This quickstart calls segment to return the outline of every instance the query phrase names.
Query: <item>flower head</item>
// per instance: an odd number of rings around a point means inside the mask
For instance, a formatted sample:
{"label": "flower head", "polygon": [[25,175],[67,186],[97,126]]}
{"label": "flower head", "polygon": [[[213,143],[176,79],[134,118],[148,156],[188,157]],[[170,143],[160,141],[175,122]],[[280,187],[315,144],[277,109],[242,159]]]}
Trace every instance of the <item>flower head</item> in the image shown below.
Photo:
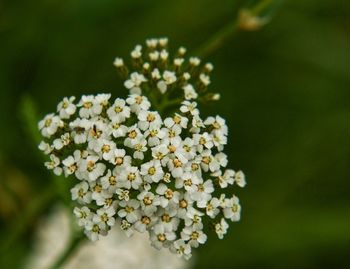
{"label": "flower head", "polygon": [[[57,175],[74,176],[80,181],[71,189],[72,199],[80,205],[74,209],[74,213],[89,238],[94,241],[107,234],[113,226],[117,225],[130,237],[134,231],[149,233],[151,245],[158,249],[165,248],[187,259],[191,257],[191,250],[207,241],[207,221],[211,222],[218,237],[222,238],[228,227],[226,220],[239,221],[241,209],[238,198],[234,195],[229,199],[221,192],[235,183],[242,188],[246,183],[243,172],[226,169],[228,162],[227,157],[223,150],[227,140],[228,129],[224,119],[218,116],[202,119],[197,102],[201,100],[209,82],[209,72],[213,69],[210,64],[201,65],[200,59],[194,57],[185,62],[184,55],[185,49],[181,48],[173,62],[166,48],[168,39],[152,39],[147,41],[147,49],[143,52],[141,46],[136,46],[131,55],[134,66],[144,69],[131,73],[124,84],[130,91],[130,95],[125,99],[120,98],[110,101],[111,94],[85,95],[75,104],[75,97],[65,98],[58,105],[57,114],[46,115],[39,125],[44,141],[38,146],[51,159],[44,164]],[[167,109],[167,98],[172,95],[179,96],[178,109],[165,112],[157,101],[165,98],[164,105]],[[118,58],[115,62],[116,68],[125,68],[124,61]],[[150,90],[156,93],[146,94]]]}

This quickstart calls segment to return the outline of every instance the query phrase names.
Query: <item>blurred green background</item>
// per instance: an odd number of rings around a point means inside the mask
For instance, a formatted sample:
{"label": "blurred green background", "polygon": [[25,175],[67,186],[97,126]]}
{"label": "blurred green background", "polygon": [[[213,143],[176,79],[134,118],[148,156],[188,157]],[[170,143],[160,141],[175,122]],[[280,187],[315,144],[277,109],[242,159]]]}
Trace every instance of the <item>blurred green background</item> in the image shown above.
{"label": "blurred green background", "polygon": [[[284,1],[267,26],[259,31],[237,33],[222,47],[207,58],[215,65],[211,87],[212,91],[219,91],[223,97],[219,104],[206,109],[208,114],[220,114],[228,120],[230,135],[227,149],[231,167],[245,171],[248,182],[247,188],[237,191],[243,206],[241,223],[231,225],[229,233],[223,241],[210,237],[208,243],[197,251],[194,268],[350,268],[349,254],[350,246],[350,7],[350,1],[290,0]],[[33,208],[38,195],[49,187],[52,177],[45,169],[35,141],[28,131],[28,122],[31,118],[29,97],[33,100],[40,117],[53,110],[63,96],[102,92],[112,92],[114,96],[125,96],[126,92],[117,76],[112,63],[116,56],[126,57],[134,46],[149,37],[168,36],[173,49],[183,45],[193,51],[222,27],[236,18],[238,10],[246,1],[223,0],[177,1],[153,1],[77,0],[73,1],[43,0],[30,1],[2,0],[0,6],[0,236],[3,245],[11,243],[10,248],[1,254],[0,268],[18,268],[28,252],[38,216],[23,214],[29,204]],[[49,196],[47,205],[40,215],[44,214],[54,201]],[[21,227],[22,218],[26,218],[30,227]]]}

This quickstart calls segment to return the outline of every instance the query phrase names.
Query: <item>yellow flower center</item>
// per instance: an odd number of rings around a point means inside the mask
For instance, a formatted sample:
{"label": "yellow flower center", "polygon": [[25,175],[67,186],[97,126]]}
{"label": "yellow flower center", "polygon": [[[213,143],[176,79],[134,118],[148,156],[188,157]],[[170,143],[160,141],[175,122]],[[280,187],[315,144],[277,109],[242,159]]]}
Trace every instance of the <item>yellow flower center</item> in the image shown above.
{"label": "yellow flower center", "polygon": [[93,104],[91,103],[93,102],[85,102],[83,105],[84,108],[89,109],[91,108]]}

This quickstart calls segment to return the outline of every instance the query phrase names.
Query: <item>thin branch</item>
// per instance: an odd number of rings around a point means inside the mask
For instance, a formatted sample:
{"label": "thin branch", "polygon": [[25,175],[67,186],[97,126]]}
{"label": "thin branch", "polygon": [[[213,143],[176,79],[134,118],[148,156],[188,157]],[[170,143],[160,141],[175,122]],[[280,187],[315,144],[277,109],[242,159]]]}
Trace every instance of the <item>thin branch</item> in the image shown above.
{"label": "thin branch", "polygon": [[249,31],[258,30],[262,27],[268,22],[270,17],[272,13],[276,8],[283,0],[261,0],[252,6],[248,7],[243,7],[239,10],[238,15],[236,19],[231,21],[211,37],[201,46],[196,50],[192,53],[202,58],[205,58],[210,55],[221,47],[229,40],[239,31]]}

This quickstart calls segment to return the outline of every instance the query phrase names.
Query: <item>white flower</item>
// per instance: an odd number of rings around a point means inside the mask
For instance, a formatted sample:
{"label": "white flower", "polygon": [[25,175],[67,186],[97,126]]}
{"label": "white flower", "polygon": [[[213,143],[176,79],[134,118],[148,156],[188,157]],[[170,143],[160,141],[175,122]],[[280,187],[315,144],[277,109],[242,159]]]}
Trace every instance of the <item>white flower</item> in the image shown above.
{"label": "white flower", "polygon": [[44,154],[48,155],[53,151],[53,147],[50,144],[43,141],[41,141],[38,147],[41,151],[43,151]]}
{"label": "white flower", "polygon": [[232,169],[227,169],[222,176],[222,172],[223,171],[219,170],[215,173],[211,174],[216,177],[217,177],[217,180],[221,188],[225,188],[229,185],[231,185],[234,183],[234,179],[235,173]]}
{"label": "white flower", "polygon": [[198,66],[200,64],[201,60],[199,58],[195,57],[191,57],[189,60],[190,64],[196,66]]}
{"label": "white flower", "polygon": [[160,58],[164,61],[166,61],[168,58],[169,54],[164,48],[160,53]]}
{"label": "white flower", "polygon": [[71,138],[69,133],[67,133],[63,134],[60,138],[58,138],[53,141],[53,145],[56,150],[60,150],[64,147],[68,145],[69,145],[70,141],[71,143]]}
{"label": "white flower", "polygon": [[197,202],[197,204],[199,208],[203,208],[206,207],[207,202],[212,198],[211,193],[215,192],[214,191],[214,187],[213,184],[211,180],[207,180],[203,183],[201,183],[197,185],[197,191],[191,194],[192,199]]}
{"label": "white flower", "polygon": [[146,41],[146,45],[150,48],[156,48],[158,43],[158,39],[154,38],[150,39],[147,39]]}
{"label": "white flower", "polygon": [[214,67],[212,63],[206,63],[205,65],[205,69],[209,72],[211,72],[214,68]]}
{"label": "white flower", "polygon": [[150,229],[157,220],[158,219],[153,216],[154,215],[150,216],[144,215],[140,217],[138,221],[134,223],[135,230],[139,231],[139,232],[143,233],[149,229]]}
{"label": "white flower", "polygon": [[141,45],[136,45],[134,49],[131,53],[131,57],[135,59],[137,59],[141,57],[142,55],[142,51],[141,53],[142,47]]}
{"label": "white flower", "polygon": [[131,157],[126,155],[126,151],[123,149],[118,149],[118,148],[114,150],[114,156],[110,162],[118,167],[123,166],[129,165],[131,162]]}
{"label": "white flower", "polygon": [[202,73],[199,77],[201,82],[206,86],[208,86],[210,83],[210,77]]}
{"label": "white flower", "polygon": [[147,81],[147,79],[143,75],[136,72],[134,72],[130,75],[130,79],[125,81],[124,86],[128,89],[129,89],[131,94],[139,94],[141,93],[141,89],[140,86],[142,83]]}
{"label": "white flower", "polygon": [[64,168],[63,169],[66,177],[69,175],[74,174],[78,169],[78,163],[80,159],[81,155],[79,150],[76,150],[73,156],[69,156],[65,159],[62,162],[62,163],[64,166]]}
{"label": "white flower", "polygon": [[190,227],[188,226],[193,226],[193,228],[200,229],[204,228],[203,227],[202,218],[204,215],[204,214],[193,207],[189,207],[186,214],[185,219],[184,217],[185,222],[185,226]]}
{"label": "white flower", "polygon": [[152,160],[152,161],[145,163],[141,165],[141,169],[140,174],[142,175],[143,179],[149,183],[155,182],[156,183],[157,183],[163,178],[164,174],[161,164],[159,160]]}
{"label": "white flower", "polygon": [[96,241],[98,240],[100,235],[104,235],[103,236],[107,235],[107,231],[105,229],[105,224],[101,222],[99,222],[89,221],[85,226],[85,234],[89,237],[91,241]]}
{"label": "white flower", "polygon": [[121,201],[119,205],[121,209],[118,212],[118,216],[122,218],[126,218],[126,219],[129,223],[133,223],[137,221],[140,216],[140,212],[138,209],[140,206],[140,202],[135,199],[131,199],[128,201]]}
{"label": "white flower", "polygon": [[116,57],[113,63],[113,65],[117,67],[118,68],[123,66],[124,64],[124,62],[122,58]]}
{"label": "white flower", "polygon": [[107,94],[103,93],[101,94],[97,94],[95,98],[95,102],[94,107],[96,113],[99,114],[102,112],[97,112],[103,109],[102,108],[108,105],[109,100],[111,96],[111,94]]}
{"label": "white flower", "polygon": [[234,182],[240,187],[244,187],[246,184],[245,176],[243,172],[242,171],[238,171],[235,175]]}
{"label": "white flower", "polygon": [[99,158],[98,156],[88,156],[84,161],[83,159],[80,166],[80,170],[82,173],[86,173],[89,180],[93,181],[97,179],[99,177],[103,175],[106,168],[106,165],[101,162],[98,162]]}
{"label": "white flower", "polygon": [[182,194],[179,196],[178,211],[178,217],[182,219],[186,219],[187,214],[189,209],[194,208],[192,207],[193,201],[191,198],[189,193],[184,193],[186,194]]}
{"label": "white flower", "polygon": [[198,115],[199,114],[199,110],[195,107],[197,107],[197,103],[195,102],[183,101],[182,104],[181,108],[180,106],[180,111],[184,113],[189,113],[194,116],[194,115]]}
{"label": "white flower", "polygon": [[188,243],[187,245],[184,240],[180,239],[175,241],[171,249],[172,252],[176,253],[178,257],[183,257],[187,260],[192,257],[191,251],[191,247]]}
{"label": "white flower", "polygon": [[185,47],[181,47],[178,49],[178,53],[181,55],[184,55],[186,52],[187,51]]}
{"label": "white flower", "polygon": [[174,113],[176,114],[172,117],[169,117],[164,120],[164,124],[167,128],[171,128],[175,126],[186,129],[188,124],[188,118],[184,117],[177,113]]}
{"label": "white flower", "polygon": [[108,170],[106,175],[100,178],[101,182],[102,188],[107,190],[113,193],[114,192],[116,191],[117,187],[117,177],[114,169],[112,174],[111,170]]}
{"label": "white flower", "polygon": [[186,140],[181,141],[181,147],[179,150],[183,156],[189,160],[192,160],[196,155],[196,149],[194,146],[194,140],[188,137],[184,139]]}
{"label": "white flower", "polygon": [[161,79],[161,75],[158,68],[154,68],[151,74],[152,77],[155,81],[156,79],[156,81]]}
{"label": "white flower", "polygon": [[107,111],[107,113],[109,117],[112,121],[117,121],[120,123],[126,121],[124,120],[130,117],[130,109],[126,104],[125,100],[119,98],[117,99],[116,99],[114,103]]}
{"label": "white flower", "polygon": [[181,238],[186,241],[188,240],[189,245],[192,247],[197,247],[200,245],[198,244],[203,244],[205,243],[207,239],[207,235],[203,233],[204,232],[199,229],[197,229],[192,226],[193,227],[186,227],[182,230],[181,234]]}
{"label": "white flower", "polygon": [[213,140],[212,142],[212,137],[206,132],[205,132],[201,134],[194,134],[193,136],[194,144],[197,145],[198,152],[202,152],[205,148],[207,149],[211,149],[214,145]]}
{"label": "white flower", "polygon": [[227,232],[228,227],[229,227],[227,223],[223,217],[220,222],[215,224],[215,231],[217,234],[219,239],[223,239],[223,237]]}
{"label": "white flower", "polygon": [[138,114],[140,110],[147,110],[149,109],[151,105],[147,98],[145,96],[141,96],[136,94],[131,94],[126,100],[126,101],[130,106],[131,111],[137,114]]}
{"label": "white flower", "polygon": [[227,143],[227,136],[226,136],[221,132],[216,132],[212,133],[212,140],[214,144],[218,150],[218,151],[222,151],[224,147]]}
{"label": "white flower", "polygon": [[210,126],[213,128],[213,131],[218,131],[224,134],[225,135],[227,135],[228,131],[228,129],[224,119],[222,117],[218,116],[214,117],[208,117],[204,122],[205,125]]}
{"label": "white flower", "polygon": [[184,171],[184,166],[187,162],[187,160],[185,157],[181,156],[177,156],[176,158],[169,160],[168,165],[169,170],[170,170],[173,177],[176,178],[181,177]]}
{"label": "white flower", "polygon": [[113,157],[114,159],[114,151],[116,148],[116,143],[108,139],[102,138],[104,139],[99,139],[94,141],[90,141],[89,145],[90,149],[94,150],[97,154],[105,160],[108,161],[112,160]]}
{"label": "white flower", "polygon": [[69,124],[70,128],[72,128],[73,129],[71,133],[72,138],[74,139],[74,143],[79,144],[84,144],[87,140],[88,132],[87,130],[91,128],[92,125],[91,122],[86,119],[83,119],[77,118]]}
{"label": "white flower", "polygon": [[161,93],[164,94],[167,90],[167,86],[173,84],[177,79],[175,73],[176,72],[172,72],[167,70],[163,72],[163,80],[159,81],[157,84],[157,86]]}
{"label": "white flower", "polygon": [[154,62],[154,61],[158,61],[159,57],[159,51],[152,51],[154,52],[150,52],[148,56],[149,56],[150,60]]}
{"label": "white flower", "polygon": [[177,211],[175,207],[166,207],[168,208],[158,210],[157,212],[157,216],[159,216],[159,224],[164,226],[165,228],[166,229],[170,231],[176,231],[178,228],[180,221],[180,220],[177,216]]}
{"label": "white flower", "polygon": [[96,139],[107,137],[107,135],[110,131],[108,128],[108,126],[104,121],[100,120],[89,121],[91,123],[90,128],[88,131],[88,135],[87,140],[89,141],[94,140],[98,140]]}
{"label": "white flower", "polygon": [[116,214],[115,209],[112,207],[108,207],[110,208],[105,208],[99,209],[95,212],[97,213],[93,218],[93,222],[97,223],[101,223],[109,226],[113,226],[115,222],[115,220],[113,216]]}
{"label": "white flower", "polygon": [[165,136],[166,135],[164,130],[160,130],[158,126],[153,125],[151,126],[150,126],[148,130],[145,131],[144,136],[147,137],[148,137],[148,144],[151,148],[152,147],[156,146],[160,144],[161,138],[162,140]]}
{"label": "white flower", "polygon": [[160,46],[163,47],[167,46],[168,42],[168,38],[164,37],[163,38],[159,38],[159,40],[158,41]]}
{"label": "white flower", "polygon": [[161,120],[160,116],[157,112],[153,111],[146,111],[142,110],[138,115],[139,122],[138,123],[138,127],[142,130],[144,131],[151,127],[155,128],[159,128],[161,125]]}
{"label": "white flower", "polygon": [[[95,104],[95,97],[92,95],[87,95],[89,96],[83,95],[80,101],[77,106],[80,107],[79,114],[81,118],[88,118],[92,117],[96,115],[94,106]],[[96,112],[102,112],[97,109]]]}
{"label": "white flower", "polygon": [[143,136],[141,132],[137,126],[136,124],[130,127],[129,128],[127,132],[127,137],[124,141],[124,145],[128,147],[133,148],[135,144],[136,142],[137,144],[138,139],[143,138]]}
{"label": "white flower", "polygon": [[114,207],[116,206],[116,201],[112,199],[113,195],[113,194],[106,190],[101,190],[100,192],[94,193],[93,192],[93,197],[95,201],[98,206],[101,206],[105,208]]}
{"label": "white flower", "polygon": [[152,192],[144,191],[137,196],[137,199],[140,200],[142,209],[144,212],[146,216],[150,216],[157,211],[157,206],[161,205],[160,204],[160,200],[159,197],[154,195]]}
{"label": "white flower", "polygon": [[136,190],[138,189],[142,182],[139,172],[138,168],[133,166],[126,166],[124,170],[120,175],[120,181],[118,182],[118,186],[122,188],[130,189],[132,188]]}
{"label": "white flower", "polygon": [[127,237],[131,237],[133,234],[133,229],[131,228],[132,226],[130,225],[132,224],[127,221],[128,220],[122,219],[120,227],[124,232]]}
{"label": "white flower", "polygon": [[223,167],[226,167],[228,162],[227,157],[227,155],[221,152],[220,152],[215,155],[215,159],[218,164]]}
{"label": "white flower", "polygon": [[183,64],[184,60],[184,58],[175,58],[174,61],[174,65],[178,67],[179,67]]}
{"label": "white flower", "polygon": [[117,189],[116,192],[117,195],[118,193],[118,199],[122,201],[122,200],[129,201],[130,197],[129,196],[130,191],[129,190],[121,189]]}
{"label": "white flower", "polygon": [[152,157],[156,160],[160,160],[162,163],[163,164],[167,163],[168,159],[167,157],[166,157],[169,151],[168,147],[166,145],[162,144],[158,146],[152,148]]}
{"label": "white flower", "polygon": [[76,110],[76,107],[74,103],[75,97],[73,96],[68,99],[66,96],[58,105],[57,108],[57,112],[58,112],[61,119],[69,119],[71,115],[75,114]]}
{"label": "white flower", "polygon": [[155,226],[151,235],[151,244],[157,249],[161,249],[161,248],[163,245],[168,243],[176,238],[176,236],[174,232],[165,228],[163,225],[158,224],[158,225]]}
{"label": "white flower", "polygon": [[209,217],[214,218],[218,215],[220,211],[218,207],[220,206],[220,200],[214,197],[207,203],[206,208],[206,213]]}
{"label": "white flower", "polygon": [[191,84],[188,84],[183,87],[185,99],[188,100],[196,99],[198,96],[197,92],[195,90]]}
{"label": "white flower", "polygon": [[201,167],[203,170],[203,171],[207,172],[210,170],[211,172],[215,172],[216,171],[220,168],[220,164],[218,162],[211,153],[211,150],[204,150],[199,158],[201,159]]}
{"label": "white flower", "polygon": [[192,193],[196,192],[197,190],[197,185],[203,182],[204,181],[195,174],[190,172],[184,172],[181,177],[176,178],[175,185],[176,188],[179,189],[184,188],[187,192]]}
{"label": "white flower", "polygon": [[50,162],[46,162],[45,165],[49,170],[53,170],[56,175],[61,175],[62,173],[62,169],[63,168],[59,167],[60,163],[60,159],[53,154],[51,154],[50,157]]}
{"label": "white flower", "polygon": [[39,130],[41,130],[41,134],[45,137],[49,138],[57,132],[58,128],[59,128],[63,127],[64,123],[63,122],[59,117],[54,115],[55,114],[50,114],[46,116],[45,117],[45,118],[38,123]]}
{"label": "white flower", "polygon": [[109,127],[114,138],[117,138],[125,136],[127,132],[128,128],[127,126],[122,124],[123,121],[118,117],[116,117],[110,122]]}
{"label": "white flower", "polygon": [[73,211],[74,215],[77,217],[78,221],[78,225],[80,226],[84,226],[92,219],[92,215],[90,209],[88,207],[84,206],[81,208],[75,207]]}
{"label": "white flower", "polygon": [[161,183],[157,186],[156,193],[160,195],[160,203],[161,207],[165,208],[170,204],[177,204],[179,201],[179,193],[176,191],[174,191],[166,186],[165,184]]}
{"label": "white flower", "polygon": [[147,142],[144,138],[139,137],[141,138],[136,138],[134,142],[133,140],[132,146],[133,145],[134,152],[133,154],[133,158],[143,160],[144,158],[144,152],[148,151],[147,150],[147,146],[146,148]]}
{"label": "white flower", "polygon": [[225,199],[225,207],[223,210],[223,211],[225,218],[230,219],[232,220],[230,221],[239,221],[240,219],[240,217],[241,207],[239,203],[239,199],[234,195],[233,196],[231,199]]}
{"label": "white flower", "polygon": [[[199,133],[204,126],[202,119],[198,116],[200,115],[194,115],[192,119],[192,128],[190,130],[191,133]],[[194,112],[195,114],[195,111]]]}
{"label": "white flower", "polygon": [[88,183],[84,182],[81,182],[71,189],[72,200],[77,200],[79,203],[84,204],[88,204],[90,201],[91,203],[91,192],[89,191],[89,187]]}

